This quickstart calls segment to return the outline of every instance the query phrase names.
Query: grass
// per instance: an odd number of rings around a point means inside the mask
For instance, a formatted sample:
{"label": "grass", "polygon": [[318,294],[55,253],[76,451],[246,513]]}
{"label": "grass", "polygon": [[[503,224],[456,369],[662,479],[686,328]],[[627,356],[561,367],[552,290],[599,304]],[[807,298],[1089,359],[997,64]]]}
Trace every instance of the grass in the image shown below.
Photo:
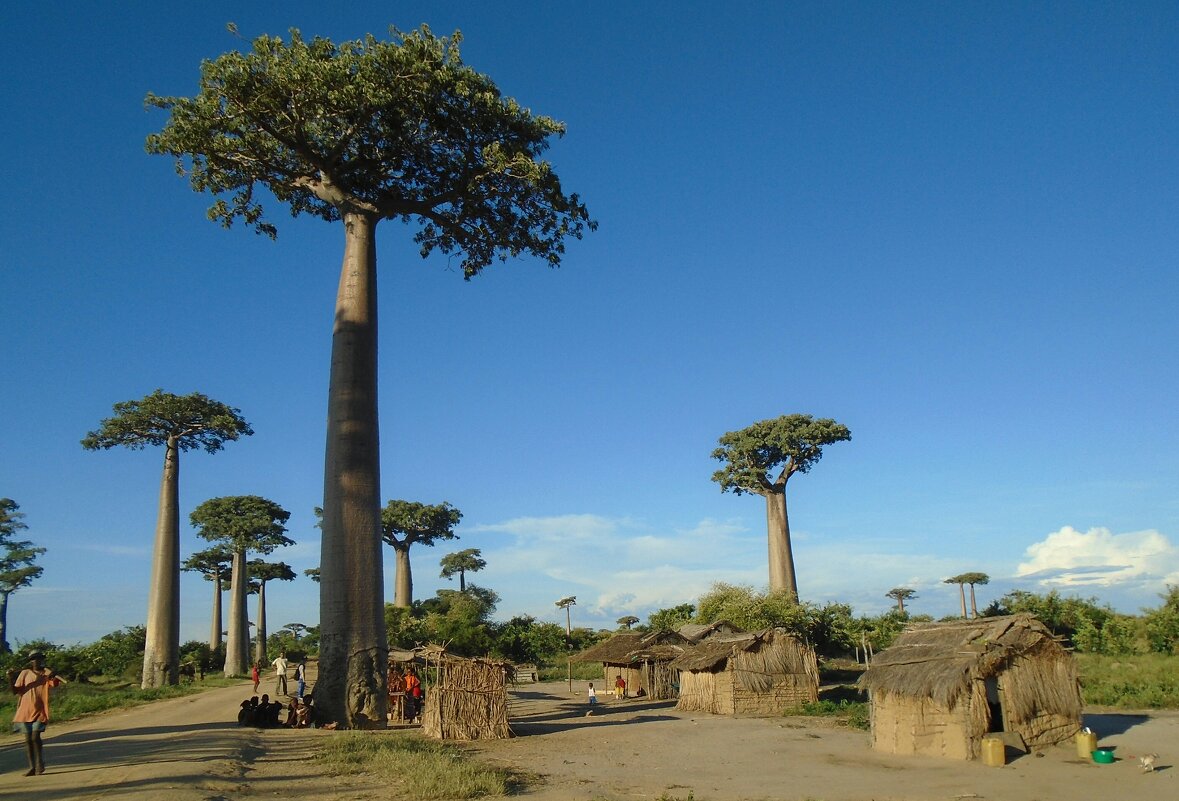
{"label": "grass", "polygon": [[1125,709],[1179,709],[1179,657],[1156,654],[1124,656],[1111,656],[1092,654],[1076,654],[1080,669],[1084,704]]}
{"label": "grass", "polygon": [[472,759],[462,750],[453,746],[426,740],[417,735],[352,732],[330,739],[322,752],[318,756],[327,770],[337,774],[362,773],[372,774],[387,783],[390,796],[424,801],[432,799],[467,799],[511,794],[521,789],[527,778],[518,772],[488,765]]}
{"label": "grass", "polygon": [[[73,719],[113,709],[132,707],[165,699],[185,696],[216,688],[239,683],[240,679],[229,680],[222,677],[207,677],[206,681],[145,690],[128,682],[101,683],[97,680],[93,683],[70,682],[52,691],[50,706],[52,720],[59,722]],[[15,713],[16,697],[6,693],[0,700],[0,720],[10,720]]]}
{"label": "grass", "polygon": [[831,718],[851,728],[866,730],[870,728],[869,708],[866,702],[845,699],[839,700],[822,699],[816,702],[808,702],[787,710],[783,714],[793,716],[807,716]]}

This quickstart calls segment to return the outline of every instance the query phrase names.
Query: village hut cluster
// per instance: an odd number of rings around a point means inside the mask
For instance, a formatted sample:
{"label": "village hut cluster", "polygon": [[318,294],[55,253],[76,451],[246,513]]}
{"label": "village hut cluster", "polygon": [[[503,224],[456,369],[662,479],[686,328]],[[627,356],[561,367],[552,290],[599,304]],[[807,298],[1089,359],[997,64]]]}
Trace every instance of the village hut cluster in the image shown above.
{"label": "village hut cluster", "polygon": [[1000,733],[1021,739],[1024,748],[1038,748],[1066,741],[1081,729],[1082,698],[1075,660],[1046,626],[1028,614],[913,626],[902,633],[891,647],[875,656],[859,684],[869,692],[873,749],[894,754],[922,754],[961,759],[979,758],[984,735]]}
{"label": "village hut cluster", "polygon": [[461,657],[450,654],[441,646],[431,645],[408,652],[390,652],[390,670],[404,670],[412,666],[428,687],[421,715],[422,732],[433,739],[466,741],[509,738],[513,735],[509,724],[507,684],[512,678],[513,668],[510,663],[491,659]]}

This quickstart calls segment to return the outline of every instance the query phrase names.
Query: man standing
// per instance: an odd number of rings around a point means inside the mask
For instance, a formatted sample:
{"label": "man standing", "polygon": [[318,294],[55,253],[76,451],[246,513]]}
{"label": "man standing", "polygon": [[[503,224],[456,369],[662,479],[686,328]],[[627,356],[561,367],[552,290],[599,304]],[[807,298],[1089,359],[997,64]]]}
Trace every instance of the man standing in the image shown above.
{"label": "man standing", "polygon": [[49,720],[49,691],[63,683],[62,679],[45,666],[45,655],[38,650],[29,654],[29,664],[12,682],[12,689],[19,696],[13,727],[25,735],[29,769],[25,775],[44,774],[45,768],[42,753],[42,734]]}
{"label": "man standing", "polygon": [[287,674],[288,664],[285,651],[282,651],[278,657],[272,663],[276,670],[276,697],[279,697],[288,695],[287,682]]}
{"label": "man standing", "polygon": [[304,694],[306,683],[306,660],[304,657],[297,665],[295,670],[296,686],[296,698],[302,698]]}

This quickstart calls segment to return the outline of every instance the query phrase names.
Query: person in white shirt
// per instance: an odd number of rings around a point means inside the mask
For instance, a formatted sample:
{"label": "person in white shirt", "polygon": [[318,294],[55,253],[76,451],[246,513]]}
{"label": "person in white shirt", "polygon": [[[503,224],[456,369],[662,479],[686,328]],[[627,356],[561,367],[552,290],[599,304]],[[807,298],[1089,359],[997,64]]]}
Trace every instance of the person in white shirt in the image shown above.
{"label": "person in white shirt", "polygon": [[287,675],[288,663],[284,650],[272,663],[276,670],[276,696],[280,697],[288,695],[287,682]]}

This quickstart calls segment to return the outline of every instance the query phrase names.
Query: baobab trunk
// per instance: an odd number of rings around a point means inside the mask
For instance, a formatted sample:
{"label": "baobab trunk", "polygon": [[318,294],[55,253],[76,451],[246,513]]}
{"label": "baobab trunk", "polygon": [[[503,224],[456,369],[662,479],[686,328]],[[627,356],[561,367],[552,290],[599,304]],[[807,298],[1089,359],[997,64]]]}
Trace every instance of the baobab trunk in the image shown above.
{"label": "baobab trunk", "polygon": [[0,653],[6,654],[12,652],[6,637],[7,626],[6,622],[7,618],[7,607],[10,593],[0,593]]}
{"label": "baobab trunk", "polygon": [[225,677],[248,675],[249,671],[249,635],[246,608],[246,598],[249,579],[245,550],[234,551],[232,562],[228,634],[226,644],[226,658],[224,672]]}
{"label": "baobab trunk", "polygon": [[765,496],[767,507],[767,520],[769,575],[769,586],[771,592],[785,591],[793,601],[798,602],[798,595],[790,536],[784,489],[780,492],[767,492]]}
{"label": "baobab trunk", "polygon": [[267,638],[265,596],[266,581],[259,582],[256,628],[255,662],[263,666],[269,664],[266,642]]}
{"label": "baobab trunk", "polygon": [[408,546],[401,548],[395,548],[395,595],[394,606],[401,608],[412,608],[412,574]]}
{"label": "baobab trunk", "polygon": [[209,642],[209,647],[211,651],[215,651],[220,647],[223,627],[222,608],[222,582],[220,569],[213,580],[214,588],[214,594],[212,619]]}
{"label": "baobab trunk", "polygon": [[967,619],[967,611],[965,593],[965,587],[964,583],[959,582],[960,593],[961,615],[963,619]]}
{"label": "baobab trunk", "polygon": [[377,218],[364,212],[348,211],[343,214],[346,240],[335,312],[329,390],[321,548],[320,677],[315,690],[316,706],[323,718],[348,728],[385,727],[387,644],[384,624],[377,390],[377,330],[375,230]]}
{"label": "baobab trunk", "polygon": [[177,684],[179,655],[179,573],[180,569],[179,546],[179,504],[178,500],[179,452],[177,438],[169,437],[165,446],[165,457],[160,493],[146,623],[146,637],[141,687],[145,689]]}
{"label": "baobab trunk", "polygon": [[977,618],[978,616],[975,592],[975,586],[972,582],[970,585],[970,596],[971,618]]}

